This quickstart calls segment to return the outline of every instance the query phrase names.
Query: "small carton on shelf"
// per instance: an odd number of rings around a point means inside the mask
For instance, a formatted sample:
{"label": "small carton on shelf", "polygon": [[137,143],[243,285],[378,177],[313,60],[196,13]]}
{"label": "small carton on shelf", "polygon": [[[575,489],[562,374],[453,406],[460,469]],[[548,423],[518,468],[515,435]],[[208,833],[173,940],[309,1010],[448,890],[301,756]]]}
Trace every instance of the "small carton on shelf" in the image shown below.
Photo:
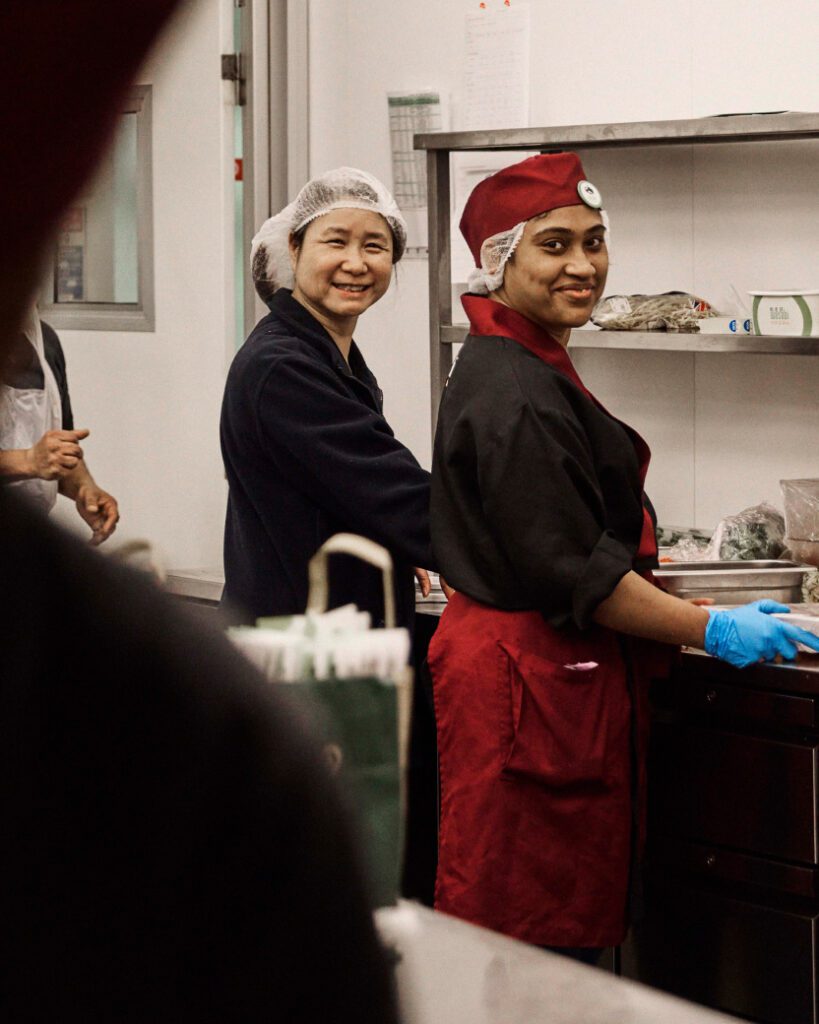
{"label": "small carton on shelf", "polygon": [[724,334],[747,335],[751,333],[751,320],[740,314],[710,317],[700,322],[700,333],[709,334]]}

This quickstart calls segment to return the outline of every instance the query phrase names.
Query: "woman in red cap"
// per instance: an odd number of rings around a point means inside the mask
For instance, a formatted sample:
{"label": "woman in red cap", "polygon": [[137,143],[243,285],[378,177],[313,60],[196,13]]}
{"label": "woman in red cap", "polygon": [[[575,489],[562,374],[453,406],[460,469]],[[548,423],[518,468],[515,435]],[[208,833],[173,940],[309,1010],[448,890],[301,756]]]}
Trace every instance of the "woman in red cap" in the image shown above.
{"label": "woman in red cap", "polygon": [[641,843],[647,679],[666,671],[678,644],[697,646],[740,666],[777,655],[796,657],[795,639],[818,647],[818,639],[765,613],[788,608],[770,602],[716,614],[662,592],[651,579],[657,560],[654,513],[643,488],[651,452],[636,432],[610,415],[583,386],[566,351],[571,330],[586,323],[606,284],[608,261],[602,199],[573,153],[536,156],[504,169],[475,187],[460,224],[477,264],[463,302],[471,328],[442,399],[432,464],[432,540],[442,574],[455,589],[430,647],[439,743],[441,802],[436,908],[521,939],[591,961],[625,937],[631,877]]}

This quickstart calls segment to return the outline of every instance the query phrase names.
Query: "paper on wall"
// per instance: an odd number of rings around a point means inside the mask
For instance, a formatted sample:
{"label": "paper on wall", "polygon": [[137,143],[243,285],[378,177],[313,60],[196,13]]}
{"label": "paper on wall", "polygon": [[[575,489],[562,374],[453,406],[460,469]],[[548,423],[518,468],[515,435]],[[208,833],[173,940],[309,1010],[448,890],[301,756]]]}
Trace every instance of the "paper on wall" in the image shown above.
{"label": "paper on wall", "polygon": [[466,14],[466,46],[464,130],[528,127],[529,121],[530,87],[530,13],[529,4],[515,0],[511,5],[492,10],[479,8]]}
{"label": "paper on wall", "polygon": [[427,184],[426,151],[413,149],[414,134],[441,131],[445,126],[446,113],[440,92],[432,90],[412,92],[389,92],[387,97],[388,105],[393,181],[393,195],[407,222],[408,237],[407,242],[408,252],[428,245],[427,209]]}

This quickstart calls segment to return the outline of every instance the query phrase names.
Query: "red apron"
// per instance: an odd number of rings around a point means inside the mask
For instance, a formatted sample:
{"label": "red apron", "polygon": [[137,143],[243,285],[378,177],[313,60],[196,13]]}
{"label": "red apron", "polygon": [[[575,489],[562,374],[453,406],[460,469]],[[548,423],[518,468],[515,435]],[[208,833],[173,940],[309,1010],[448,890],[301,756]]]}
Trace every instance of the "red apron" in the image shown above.
{"label": "red apron", "polygon": [[[620,944],[626,932],[630,867],[634,858],[634,820],[644,821],[644,757],[647,728],[646,683],[669,668],[671,649],[594,625],[585,630],[549,627],[538,611],[500,611],[456,593],[450,601],[429,648],[429,664],[433,679],[439,755],[441,796],[436,909],[537,945],[602,947]],[[516,327],[514,339],[566,375],[592,400],[563,349],[527,320],[504,307],[497,323],[486,323],[497,304],[467,296],[463,300],[476,334],[509,336],[510,318]],[[657,553],[653,523],[647,509],[635,565]],[[628,427],[644,482],[650,456],[647,444]]]}

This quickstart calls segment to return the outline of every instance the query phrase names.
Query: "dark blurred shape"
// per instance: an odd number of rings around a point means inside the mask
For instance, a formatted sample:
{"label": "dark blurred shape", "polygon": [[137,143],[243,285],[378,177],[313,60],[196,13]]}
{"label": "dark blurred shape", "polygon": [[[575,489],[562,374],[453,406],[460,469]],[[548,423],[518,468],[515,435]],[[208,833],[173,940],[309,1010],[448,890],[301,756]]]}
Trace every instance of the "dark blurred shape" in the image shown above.
{"label": "dark blurred shape", "polygon": [[[0,489],[0,820],[0,916],[3,938],[0,979],[4,1020],[42,1022],[70,1019],[162,1022],[283,1020],[291,1024],[325,1021],[394,1023],[397,1019],[391,979],[374,928],[345,811],[313,743],[278,694],[265,685],[221,636],[203,632],[148,581],[105,560]],[[0,363],[19,326],[35,285],[42,253],[64,208],[90,173],[108,138],[124,91],[175,4],[174,0],[9,0],[0,7],[3,166],[0,211]]]}
{"label": "dark blurred shape", "polygon": [[42,251],[56,227],[61,212],[93,170],[115,124],[121,101],[149,48],[179,1],[175,0],[8,0],[0,6],[0,34],[4,56],[0,66],[0,134],[4,148],[0,196],[0,347],[19,320],[35,287]]}
{"label": "dark blurred shape", "polygon": [[223,636],[202,631],[169,597],[132,571],[113,565],[0,490],[2,589],[0,593],[0,916],[4,938],[0,974],[4,1020],[47,1022],[72,1019],[156,1022],[281,1020],[293,1024],[333,1021],[395,1022],[390,973],[376,938],[343,806],[313,745],[279,694],[242,661]]}

